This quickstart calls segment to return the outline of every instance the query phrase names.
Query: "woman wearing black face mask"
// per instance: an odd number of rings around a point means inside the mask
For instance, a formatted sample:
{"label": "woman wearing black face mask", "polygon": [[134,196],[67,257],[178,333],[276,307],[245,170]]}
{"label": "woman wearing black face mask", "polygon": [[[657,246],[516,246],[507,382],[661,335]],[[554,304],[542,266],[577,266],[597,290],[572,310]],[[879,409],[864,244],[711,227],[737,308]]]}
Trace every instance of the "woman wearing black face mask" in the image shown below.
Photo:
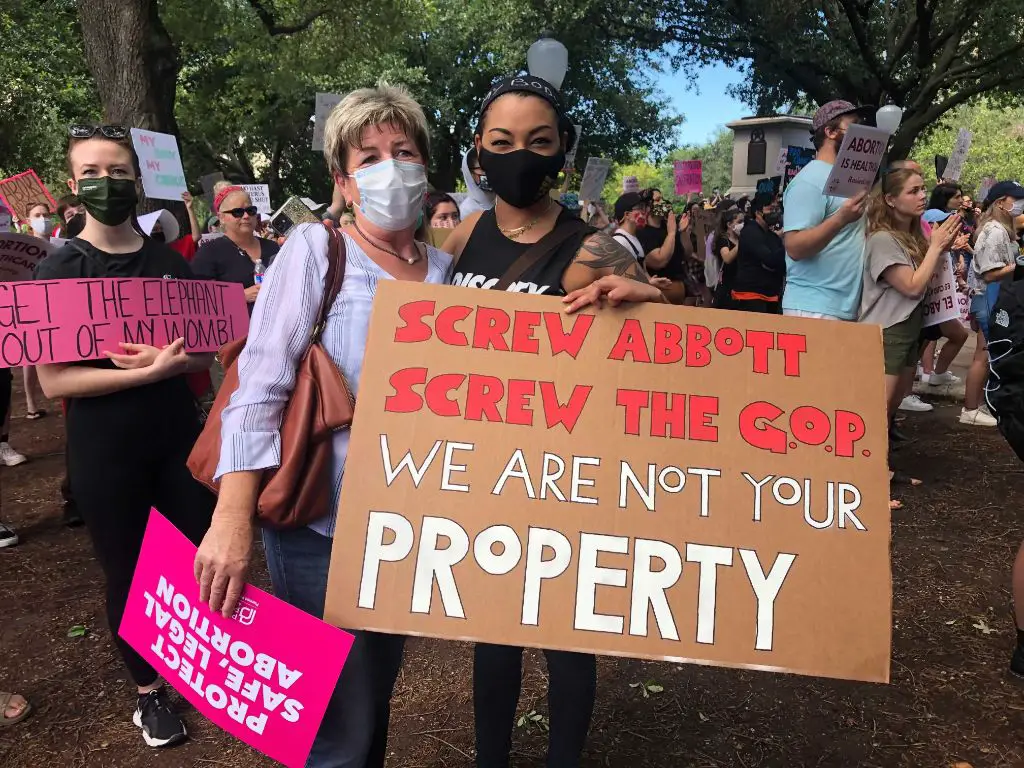
{"label": "woman wearing black face mask", "polygon": [[750,205],[750,218],[740,232],[735,275],[731,290],[731,309],[772,314],[781,314],[781,302],[785,273],[785,248],[777,230],[780,220],[778,205],[771,196],[756,195]]}
{"label": "woman wearing black face mask", "polygon": [[[609,236],[586,225],[549,197],[574,139],[574,129],[562,109],[556,89],[542,79],[524,76],[504,79],[484,99],[475,140],[481,165],[497,197],[494,209],[472,214],[451,234],[444,247],[457,258],[453,284],[561,296],[570,311],[607,299],[613,304],[623,301],[665,301],[634,255]],[[478,768],[508,768],[513,725],[521,684],[522,648],[477,643],[473,674]],[[570,768],[578,765],[591,719],[596,687],[596,661],[594,655],[545,650],[549,673],[550,741],[548,766]],[[545,247],[533,247],[551,232]]]}
{"label": "woman wearing black face mask", "polygon": [[[171,707],[157,672],[117,635],[150,511],[154,506],[198,546],[210,524],[215,498],[192,478],[184,464],[200,431],[199,413],[183,374],[209,369],[212,355],[186,355],[181,338],[162,349],[143,344],[123,344],[124,354],[108,354],[109,360],[38,365],[40,384],[48,397],[67,399],[67,457],[72,495],[87,527],[106,579],[106,608],[111,631],[138,693],[133,719],[150,747],[168,746],[186,739],[185,725]],[[137,203],[137,161],[124,126],[72,126],[68,158],[71,189],[86,207],[86,224],[79,236],[45,259],[36,270],[36,280],[96,278],[194,279],[189,266],[179,254],[137,232],[131,219]]]}

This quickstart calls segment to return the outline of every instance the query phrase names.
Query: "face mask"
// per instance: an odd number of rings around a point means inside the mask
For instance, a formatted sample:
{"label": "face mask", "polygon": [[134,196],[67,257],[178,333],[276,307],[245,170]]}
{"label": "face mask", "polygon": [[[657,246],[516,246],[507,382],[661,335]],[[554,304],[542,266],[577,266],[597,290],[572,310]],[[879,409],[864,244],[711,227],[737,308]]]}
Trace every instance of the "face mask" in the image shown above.
{"label": "face mask", "polygon": [[48,217],[41,216],[37,217],[33,217],[30,221],[31,228],[37,235],[44,236],[49,236],[53,230],[53,221]]}
{"label": "face mask", "polygon": [[1024,198],[1015,200],[1013,205],[1010,211],[1011,215],[1015,217],[1020,216],[1024,213]]}
{"label": "face mask", "polygon": [[165,242],[165,234],[161,231],[159,232],[154,232],[150,235],[152,239],[158,242]]}
{"label": "face mask", "polygon": [[495,194],[508,204],[518,208],[527,208],[543,198],[557,182],[557,178],[565,163],[565,154],[561,151],[551,157],[524,149],[501,154],[481,148],[479,154],[481,166],[486,173]]}
{"label": "face mask", "polygon": [[414,226],[422,214],[422,200],[427,188],[426,169],[421,164],[388,159],[355,172],[354,176],[360,197],[359,208],[365,218],[376,226],[388,231],[401,231]]}
{"label": "face mask", "polygon": [[781,222],[781,213],[777,211],[772,211],[764,215],[765,222],[769,229],[775,229]]}
{"label": "face mask", "polygon": [[732,225],[731,229],[734,234],[739,235],[744,227],[744,223],[740,222]]}
{"label": "face mask", "polygon": [[118,226],[130,217],[138,202],[135,179],[115,179],[106,176],[78,180],[77,195],[88,214],[102,224],[109,226]]}

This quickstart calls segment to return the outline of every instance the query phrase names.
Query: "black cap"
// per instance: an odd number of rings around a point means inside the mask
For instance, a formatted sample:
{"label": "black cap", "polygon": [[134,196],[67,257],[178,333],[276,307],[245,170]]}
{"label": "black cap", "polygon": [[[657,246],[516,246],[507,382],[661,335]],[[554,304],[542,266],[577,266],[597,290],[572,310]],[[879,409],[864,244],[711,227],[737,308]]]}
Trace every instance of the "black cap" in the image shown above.
{"label": "black cap", "polygon": [[1024,187],[1018,183],[1013,181],[1001,181],[992,186],[984,202],[987,207],[997,200],[1008,196],[1017,199],[1024,199]]}
{"label": "black cap", "polygon": [[616,221],[621,221],[628,212],[644,204],[648,201],[643,194],[630,192],[622,195],[616,200],[614,209]]}

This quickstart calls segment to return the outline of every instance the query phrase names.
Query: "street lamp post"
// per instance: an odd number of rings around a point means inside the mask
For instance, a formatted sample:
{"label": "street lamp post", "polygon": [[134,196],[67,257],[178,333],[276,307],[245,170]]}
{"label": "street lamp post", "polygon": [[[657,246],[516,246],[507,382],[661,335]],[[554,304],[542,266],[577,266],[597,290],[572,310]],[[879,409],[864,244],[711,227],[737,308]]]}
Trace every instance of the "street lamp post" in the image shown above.
{"label": "street lamp post", "polygon": [[903,109],[896,105],[890,103],[879,108],[876,113],[876,126],[884,130],[888,131],[889,135],[882,163],[882,169],[888,166],[888,149],[892,137],[899,128],[902,120],[903,113]]}

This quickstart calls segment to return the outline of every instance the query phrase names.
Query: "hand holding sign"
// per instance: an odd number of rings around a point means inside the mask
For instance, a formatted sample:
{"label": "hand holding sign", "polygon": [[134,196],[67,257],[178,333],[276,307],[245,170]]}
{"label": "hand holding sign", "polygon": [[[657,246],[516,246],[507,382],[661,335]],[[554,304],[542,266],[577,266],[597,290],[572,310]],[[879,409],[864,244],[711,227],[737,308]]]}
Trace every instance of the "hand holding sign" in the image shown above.
{"label": "hand holding sign", "polygon": [[148,367],[152,365],[160,354],[161,349],[150,345],[121,342],[119,346],[125,351],[119,354],[108,350],[105,355],[119,368],[128,370]]}
{"label": "hand holding sign", "polygon": [[836,215],[846,225],[859,220],[864,214],[866,207],[868,192],[865,190],[846,200],[840,208]]}

